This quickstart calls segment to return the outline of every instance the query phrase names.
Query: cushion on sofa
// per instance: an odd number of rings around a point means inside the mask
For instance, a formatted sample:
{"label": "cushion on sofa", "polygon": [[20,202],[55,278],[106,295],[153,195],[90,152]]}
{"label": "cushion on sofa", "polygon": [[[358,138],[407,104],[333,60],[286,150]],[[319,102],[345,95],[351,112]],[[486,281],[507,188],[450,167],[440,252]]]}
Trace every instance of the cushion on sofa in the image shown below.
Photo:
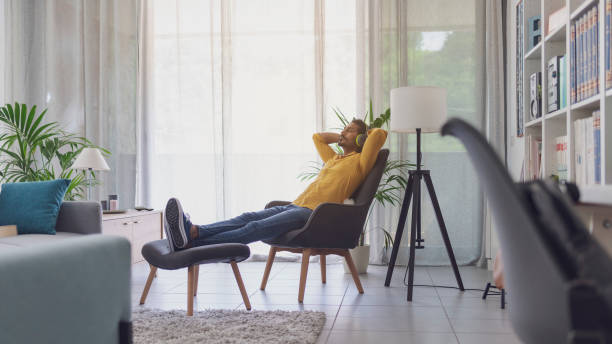
{"label": "cushion on sofa", "polygon": [[3,184],[0,193],[0,225],[17,225],[18,234],[55,234],[55,227],[60,206],[70,182],[68,179],[58,179],[58,180],[35,182],[11,183]]}

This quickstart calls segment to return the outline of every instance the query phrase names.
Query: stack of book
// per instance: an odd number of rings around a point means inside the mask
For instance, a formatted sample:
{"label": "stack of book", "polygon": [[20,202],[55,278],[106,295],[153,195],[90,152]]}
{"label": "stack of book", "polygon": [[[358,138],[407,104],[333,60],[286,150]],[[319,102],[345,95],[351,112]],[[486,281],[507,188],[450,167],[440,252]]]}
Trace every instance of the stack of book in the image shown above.
{"label": "stack of book", "polygon": [[596,109],[591,117],[574,121],[575,153],[576,183],[580,185],[591,184],[599,184],[601,181],[601,149],[600,138],[601,134],[600,125],[600,111]]}
{"label": "stack of book", "polygon": [[542,145],[542,141],[541,137],[531,136],[533,135],[527,135],[525,139],[526,140],[526,144],[525,165],[524,163],[525,180],[535,180],[541,178],[541,167]]}
{"label": "stack of book", "polygon": [[584,100],[599,93],[598,72],[598,17],[597,6],[595,5],[585,11],[582,15],[572,22],[570,30],[570,65],[571,63],[570,79],[571,85],[570,90],[571,102],[574,103]]}
{"label": "stack of book", "polygon": [[555,147],[556,152],[555,156],[556,176],[561,180],[568,180],[568,176],[567,171],[568,171],[567,156],[567,136],[560,136],[555,138]]}

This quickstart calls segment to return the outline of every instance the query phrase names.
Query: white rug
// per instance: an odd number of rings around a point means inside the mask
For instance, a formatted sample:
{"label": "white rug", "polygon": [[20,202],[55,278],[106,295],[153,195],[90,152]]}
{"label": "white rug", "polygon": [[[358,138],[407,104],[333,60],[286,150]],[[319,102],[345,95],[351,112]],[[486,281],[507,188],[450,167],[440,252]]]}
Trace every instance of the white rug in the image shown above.
{"label": "white rug", "polygon": [[326,313],[309,311],[264,311],[224,310],[209,310],[197,312],[191,317],[186,316],[185,311],[166,311],[143,308],[137,308],[133,313],[134,343],[178,343],[182,344],[195,343],[266,343],[283,343],[310,344],[315,343],[324,326]]}

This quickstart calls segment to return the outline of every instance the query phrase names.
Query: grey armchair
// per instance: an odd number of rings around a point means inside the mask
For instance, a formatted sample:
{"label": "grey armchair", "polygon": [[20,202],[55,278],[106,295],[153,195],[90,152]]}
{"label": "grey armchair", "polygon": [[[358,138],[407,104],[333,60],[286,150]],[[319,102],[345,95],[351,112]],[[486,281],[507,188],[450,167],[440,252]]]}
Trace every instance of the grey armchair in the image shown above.
{"label": "grey armchair", "polygon": [[[364,226],[368,211],[381,179],[389,153],[389,149],[382,149],[379,153],[375,164],[364,181],[351,197],[356,201],[354,205],[331,203],[320,204],[312,213],[306,224],[300,229],[294,230],[270,240],[263,241],[271,246],[260,289],[264,291],[276,253],[280,251],[288,251],[302,254],[302,261],[298,301],[303,303],[309,260],[311,256],[320,255],[322,283],[326,283],[325,256],[332,254],[344,257],[350,269],[354,281],[360,293],[364,293],[360,282],[358,274],[348,250],[357,246],[359,238]],[[267,208],[291,203],[283,201],[272,201],[265,206]]]}

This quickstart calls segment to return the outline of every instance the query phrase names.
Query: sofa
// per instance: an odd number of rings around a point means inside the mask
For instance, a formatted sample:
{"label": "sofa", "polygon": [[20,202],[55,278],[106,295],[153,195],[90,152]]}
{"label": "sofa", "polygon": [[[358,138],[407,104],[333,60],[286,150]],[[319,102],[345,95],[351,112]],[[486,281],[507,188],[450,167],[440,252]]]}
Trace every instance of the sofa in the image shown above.
{"label": "sofa", "polygon": [[130,244],[125,238],[101,235],[101,209],[97,202],[63,202],[60,208],[56,224],[56,235],[29,234],[0,238],[0,343],[128,343],[132,341],[131,326],[131,294],[130,290],[131,264]]}

